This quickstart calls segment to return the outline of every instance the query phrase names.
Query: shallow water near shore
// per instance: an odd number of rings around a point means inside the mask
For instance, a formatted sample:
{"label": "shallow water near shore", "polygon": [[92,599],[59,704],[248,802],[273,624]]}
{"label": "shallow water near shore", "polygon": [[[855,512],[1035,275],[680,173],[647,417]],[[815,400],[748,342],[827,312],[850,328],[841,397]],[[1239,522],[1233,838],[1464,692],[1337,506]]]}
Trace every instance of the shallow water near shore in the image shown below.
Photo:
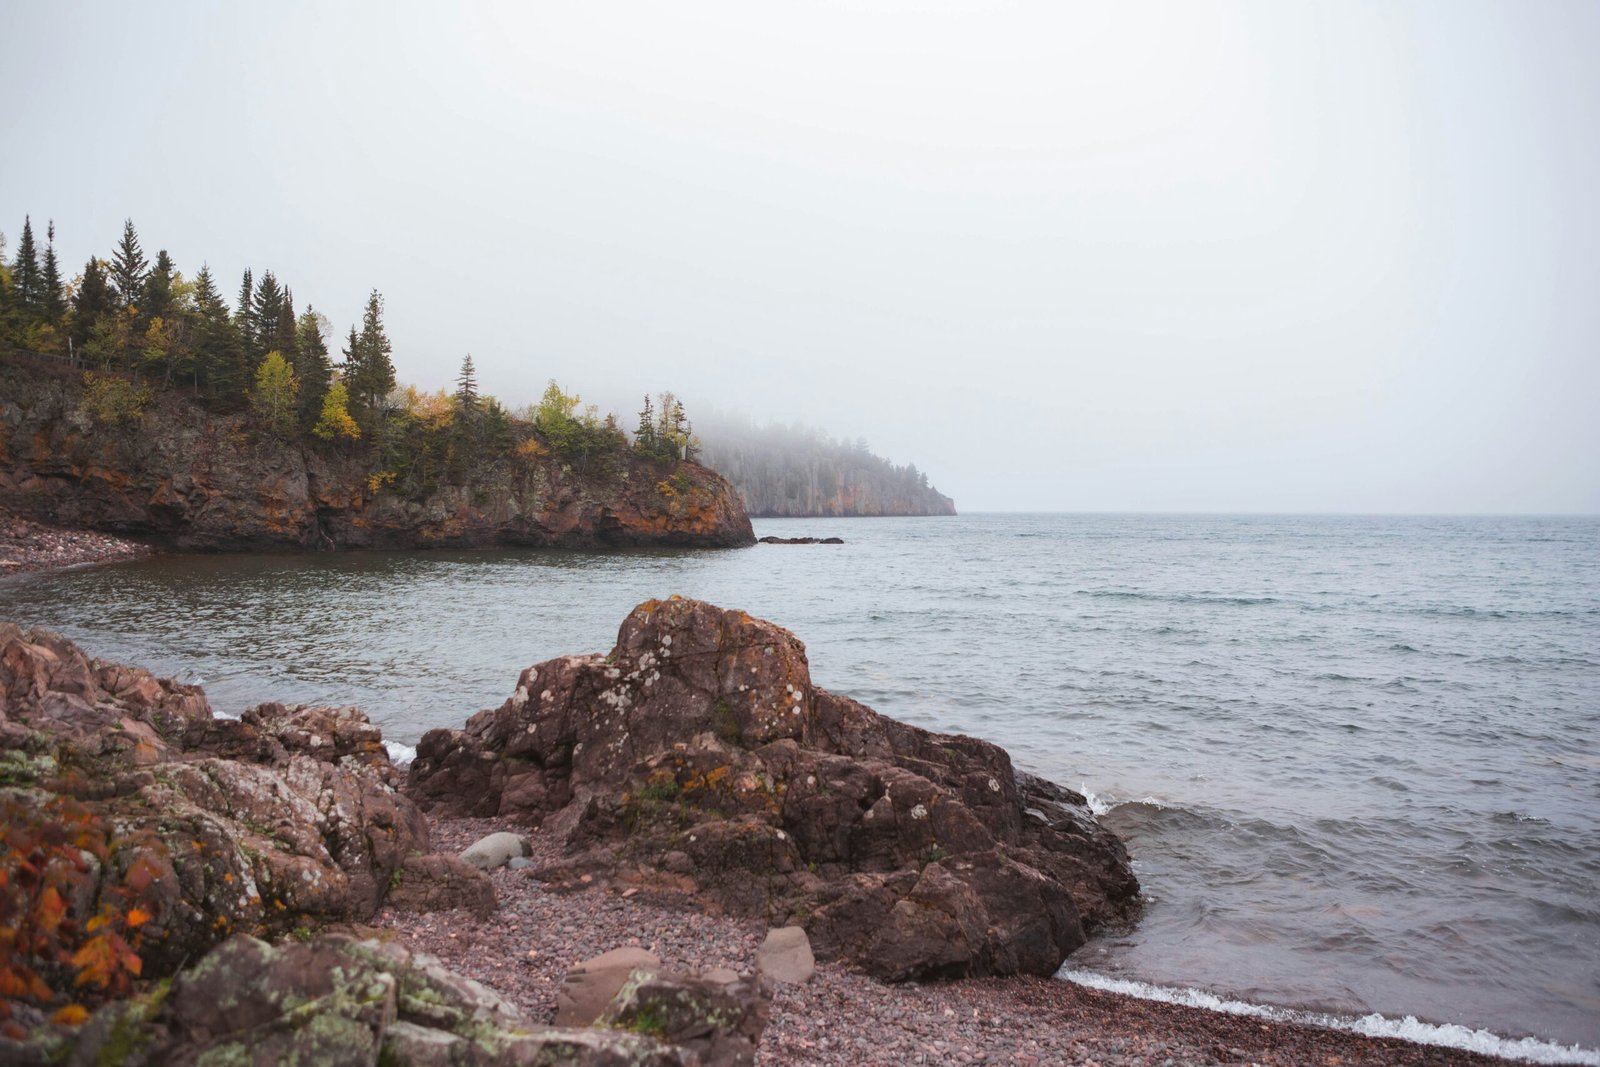
{"label": "shallow water near shore", "polygon": [[407,743],[505,699],[522,667],[557,654],[608,650],[622,618],[637,601],[679,593],[745,609],[792,629],[807,643],[815,681],[916,725],[983,736],[1008,747],[1018,765],[1089,793],[1130,845],[1150,902],[1138,928],[1088,945],[1071,965],[1111,979],[1204,989],[1235,999],[1358,1016],[1373,1012],[1600,1047],[1600,556],[1600,520],[1589,518],[1437,518],[982,515],[956,518],[758,521],[757,535],[844,537],[846,545],[600,555],[522,552],[169,557],[0,582],[0,617],[56,628],[95,653],[203,684],[217,709],[233,713],[264,699],[360,704],[392,739]]}

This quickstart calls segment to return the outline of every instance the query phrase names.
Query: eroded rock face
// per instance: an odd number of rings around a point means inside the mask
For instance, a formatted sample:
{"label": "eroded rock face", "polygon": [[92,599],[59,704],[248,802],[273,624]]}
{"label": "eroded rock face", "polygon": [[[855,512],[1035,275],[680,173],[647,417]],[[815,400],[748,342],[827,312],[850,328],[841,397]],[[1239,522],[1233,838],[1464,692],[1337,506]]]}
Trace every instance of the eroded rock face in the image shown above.
{"label": "eroded rock face", "polygon": [[[231,938],[173,981],[169,995],[132,1000],[104,1008],[83,1027],[70,1052],[74,1063],[114,1062],[136,1067],[181,1063],[302,1064],[402,1064],[418,1067],[569,1064],[578,1067],[697,1067],[706,1061],[694,1051],[658,1040],[656,1033],[635,1032],[624,1018],[613,1029],[549,1027],[535,1024],[491,990],[397,944],[330,935],[304,943],[274,945],[243,935]],[[701,1030],[717,1030],[702,1013]]]}
{"label": "eroded rock face", "polygon": [[[64,890],[60,945],[69,953],[94,936],[120,938],[138,955],[143,978],[160,977],[238,931],[275,935],[337,921],[366,921],[402,881],[412,905],[489,906],[494,904],[488,877],[449,856],[418,863],[429,846],[426,822],[414,804],[395,789],[402,777],[386,756],[378,731],[357,710],[260,705],[237,720],[215,719],[201,689],[157,678],[142,670],[90,659],[72,643],[50,632],[0,622],[0,806],[27,825],[27,836]],[[20,963],[63,991],[81,984],[81,972],[46,953]],[[23,887],[16,868],[5,883],[23,910],[38,907],[45,885]],[[115,992],[122,973],[112,966],[104,987]],[[429,882],[446,884],[450,892],[430,897]],[[17,855],[0,854],[0,864],[16,864]]]}
{"label": "eroded rock face", "polygon": [[170,394],[156,396],[139,419],[123,425],[99,425],[84,413],[78,372],[45,364],[25,366],[0,357],[0,502],[26,517],[70,527],[118,533],[184,549],[366,548],[521,546],[600,547],[651,545],[722,547],[753,544],[751,524],[735,490],[720,475],[695,463],[663,464],[626,455],[614,472],[583,472],[537,451],[475,471],[469,485],[446,485],[409,495],[370,486],[368,465],[334,453],[299,447],[264,433],[245,415],[214,415]]}
{"label": "eroded rock face", "polygon": [[525,670],[506,704],[471,717],[463,730],[435,730],[422,739],[405,788],[425,807],[453,815],[510,816],[542,824],[565,844],[565,858],[538,871],[553,884],[612,879],[691,898],[705,906],[804,926],[819,958],[847,958],[886,979],[1053,972],[1094,927],[1133,918],[1139,889],[1120,841],[1094,821],[1081,796],[1014,770],[1004,750],[975,738],[932,733],[882,717],[865,706],[811,685],[804,646],[793,634],[747,614],[676,598],[642,604],[625,620],[610,655],[559,658]]}

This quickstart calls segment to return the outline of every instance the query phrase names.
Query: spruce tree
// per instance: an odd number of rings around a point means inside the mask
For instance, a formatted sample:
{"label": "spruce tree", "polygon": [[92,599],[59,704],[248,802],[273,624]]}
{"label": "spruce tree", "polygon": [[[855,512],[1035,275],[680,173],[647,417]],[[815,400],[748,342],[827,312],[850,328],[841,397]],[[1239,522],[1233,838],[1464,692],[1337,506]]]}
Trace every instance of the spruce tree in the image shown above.
{"label": "spruce tree", "polygon": [[639,414],[639,423],[635,433],[634,449],[642,455],[653,456],[657,453],[657,434],[653,407],[650,395],[645,393],[642,409]]}
{"label": "spruce tree", "polygon": [[475,419],[481,412],[481,406],[474,366],[470,352],[463,359],[457,382],[456,398],[457,405],[463,416],[470,420]]}
{"label": "spruce tree", "polygon": [[136,231],[131,219],[126,219],[122,238],[112,258],[110,273],[119,297],[120,307],[136,306],[140,298],[149,264],[141,250]]}
{"label": "spruce tree", "polygon": [[345,377],[353,398],[370,417],[379,410],[381,403],[395,387],[396,381],[391,355],[392,348],[382,325],[382,298],[377,290],[372,290],[367,303],[359,336],[352,337],[356,354],[354,373]]}
{"label": "spruce tree", "polygon": [[209,396],[236,401],[244,396],[251,384],[237,325],[216,287],[208,266],[203,265],[196,277],[195,301],[197,320],[194,343],[197,387]]}
{"label": "spruce tree", "polygon": [[248,346],[253,362],[263,358],[268,351],[281,350],[281,339],[279,334],[280,316],[283,309],[283,293],[272,271],[266,271],[256,287],[249,315],[251,332]]}
{"label": "spruce tree", "polygon": [[243,349],[247,351],[253,349],[253,332],[251,326],[254,293],[252,272],[247,268],[243,274],[240,291],[233,318],[237,337]]}
{"label": "spruce tree", "polygon": [[275,332],[278,347],[293,366],[296,362],[298,355],[297,319],[294,311],[292,293],[288,288],[284,287],[282,304],[279,311]]}
{"label": "spruce tree", "polygon": [[175,271],[174,264],[165,249],[159,251],[156,262],[145,278],[142,293],[138,303],[141,323],[148,324],[157,317],[166,318],[170,315],[173,300],[172,287]]}
{"label": "spruce tree", "polygon": [[26,216],[12,272],[12,289],[14,302],[24,323],[30,324],[38,320],[42,312],[42,277],[31,227],[31,217]]}
{"label": "spruce tree", "polygon": [[57,258],[53,245],[54,229],[53,220],[47,225],[47,245],[41,277],[42,283],[41,305],[45,321],[53,326],[59,327],[65,319],[67,306]]}
{"label": "spruce tree", "polygon": [[309,305],[297,321],[294,368],[301,385],[299,400],[299,414],[303,426],[314,427],[321,417],[324,399],[333,383],[332,367],[326,342],[323,337],[319,317]]}
{"label": "spruce tree", "polygon": [[92,257],[86,264],[74,299],[72,322],[69,336],[75,352],[81,352],[87,344],[97,325],[116,309],[116,298],[109,281],[108,271],[103,261]]}

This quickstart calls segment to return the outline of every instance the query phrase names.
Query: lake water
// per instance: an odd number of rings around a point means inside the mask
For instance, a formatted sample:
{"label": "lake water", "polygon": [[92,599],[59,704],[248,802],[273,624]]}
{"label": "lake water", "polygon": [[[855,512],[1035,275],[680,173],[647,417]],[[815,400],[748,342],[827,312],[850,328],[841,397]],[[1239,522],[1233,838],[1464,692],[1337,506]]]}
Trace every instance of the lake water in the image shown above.
{"label": "lake water", "polygon": [[204,684],[216,708],[233,713],[264,699],[358,704],[402,743],[505,699],[522,667],[559,654],[608,650],[623,617],[637,601],[677,593],[745,609],[792,629],[807,643],[815,681],[919,726],[983,736],[1008,747],[1018,765],[1090,793],[1130,844],[1150,902],[1136,930],[1086,946],[1070,964],[1092,977],[1204,989],[1229,998],[1358,1016],[1371,1011],[1597,1048],[1600,1033],[1600,519],[982,515],[935,519],[758,521],[757,534],[843,536],[847,545],[596,555],[523,552],[161,558],[0,583],[0,617],[56,628],[96,653]]}

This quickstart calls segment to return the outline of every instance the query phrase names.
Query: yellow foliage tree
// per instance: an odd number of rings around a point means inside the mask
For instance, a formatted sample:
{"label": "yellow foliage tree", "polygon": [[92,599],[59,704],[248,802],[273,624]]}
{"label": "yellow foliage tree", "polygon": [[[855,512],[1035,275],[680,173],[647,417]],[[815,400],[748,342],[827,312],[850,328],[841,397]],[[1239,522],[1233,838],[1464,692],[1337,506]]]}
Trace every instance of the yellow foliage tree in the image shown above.
{"label": "yellow foliage tree", "polygon": [[255,388],[252,394],[252,405],[258,414],[277,430],[293,429],[295,410],[295,399],[298,393],[299,383],[287,361],[280,351],[274,350],[267,353],[257,370]]}
{"label": "yellow foliage tree", "polygon": [[360,438],[360,427],[348,411],[348,390],[343,382],[334,382],[324,397],[320,416],[312,431],[317,436],[325,440],[334,441],[342,439],[354,441]]}

